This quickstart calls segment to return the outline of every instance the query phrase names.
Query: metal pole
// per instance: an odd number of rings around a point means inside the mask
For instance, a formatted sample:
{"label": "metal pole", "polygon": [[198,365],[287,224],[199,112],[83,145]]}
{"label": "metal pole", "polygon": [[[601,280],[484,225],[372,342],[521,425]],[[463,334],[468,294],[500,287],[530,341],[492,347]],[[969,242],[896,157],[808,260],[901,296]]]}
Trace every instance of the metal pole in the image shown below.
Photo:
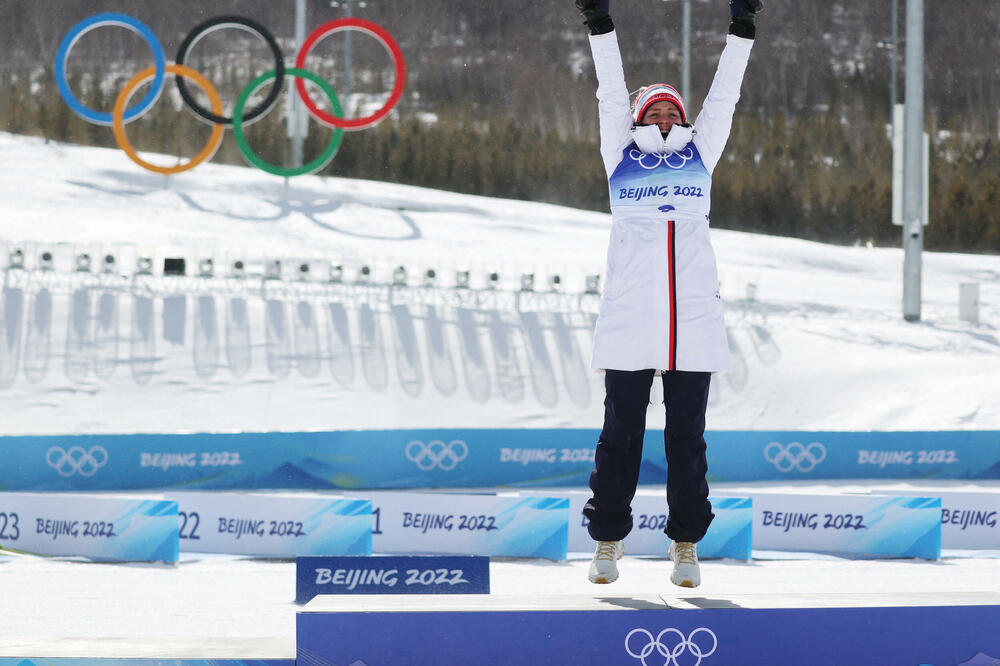
{"label": "metal pole", "polygon": [[[352,30],[348,30],[344,32],[345,43],[344,48],[345,70],[344,90],[345,118],[351,113],[350,108],[351,81],[352,65]],[[352,17],[352,0],[345,0],[345,17]]]}
{"label": "metal pole", "polygon": [[924,13],[923,0],[907,0],[906,19],[906,68],[904,138],[903,216],[903,246],[904,254],[903,277],[903,316],[906,321],[919,321],[921,316],[921,254],[923,247],[923,182],[924,70]]}
{"label": "metal pole", "polygon": [[683,0],[683,7],[682,36],[682,71],[681,94],[686,103],[690,104],[690,44],[691,22],[691,4],[690,0]]}
{"label": "metal pole", "polygon": [[[288,133],[291,139],[291,161],[293,167],[300,167],[303,163],[303,146],[305,134],[305,120],[303,112],[303,106],[297,95],[289,93],[290,102],[289,115],[287,120],[289,129]],[[306,7],[306,0],[295,0],[295,32],[296,50],[305,42]]]}
{"label": "metal pole", "polygon": [[905,125],[904,119],[905,105],[901,104],[896,104],[893,109],[892,118],[892,135],[891,139],[892,151],[892,209],[891,220],[893,225],[903,227],[903,210],[902,206],[903,196],[903,177],[904,169],[903,150],[904,136],[903,132]]}
{"label": "metal pole", "polygon": [[897,64],[898,26],[898,0],[891,0],[892,4],[892,40],[890,53],[891,55],[890,112],[891,113],[898,100],[897,81]]}

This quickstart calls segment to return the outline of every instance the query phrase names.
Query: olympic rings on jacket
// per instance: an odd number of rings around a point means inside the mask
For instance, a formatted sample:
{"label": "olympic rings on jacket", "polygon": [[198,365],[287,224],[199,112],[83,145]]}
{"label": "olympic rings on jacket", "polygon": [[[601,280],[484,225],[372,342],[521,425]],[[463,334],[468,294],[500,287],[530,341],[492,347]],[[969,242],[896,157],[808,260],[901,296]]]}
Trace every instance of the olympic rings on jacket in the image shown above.
{"label": "olympic rings on jacket", "polygon": [[[313,117],[334,131],[329,144],[317,158],[299,168],[282,168],[270,164],[257,157],[247,144],[243,127],[259,119],[273,108],[281,92],[286,69],[283,56],[274,36],[258,22],[239,16],[219,16],[200,23],[184,37],[173,64],[166,64],[162,46],[148,26],[131,16],[110,12],[95,15],[76,24],[61,41],[56,57],[55,72],[57,87],[66,104],[82,118],[93,123],[112,126],[118,146],[135,162],[147,170],[165,174],[173,174],[188,170],[212,157],[221,143],[225,125],[233,125],[240,151],[251,164],[270,173],[287,177],[315,172],[327,165],[340,147],[344,130],[358,130],[373,126],[385,117],[400,100],[405,83],[405,63],[399,46],[387,31],[376,24],[362,19],[350,18],[327,22],[314,31],[303,44],[296,57],[296,67],[286,71],[296,77],[296,90]],[[370,35],[382,44],[392,58],[395,71],[394,86],[383,106],[370,116],[347,120],[336,93],[326,81],[305,69],[305,60],[317,42],[329,35],[344,30],[357,30]],[[88,108],[74,96],[68,84],[66,66],[72,46],[87,32],[106,25],[124,27],[136,33],[146,41],[153,53],[154,66],[137,73],[119,93],[111,113],[99,112]],[[167,74],[172,74],[185,105],[200,118],[213,125],[212,133],[205,147],[186,163],[168,167],[159,167],[141,159],[126,137],[124,125],[144,115],[160,97]],[[258,36],[266,42],[275,59],[275,68],[255,78],[241,93],[231,118],[225,117],[218,91],[206,78],[183,64],[192,49],[204,36],[223,28],[237,28]],[[306,79],[320,87],[330,103],[333,113],[322,110],[310,96],[305,86]],[[204,91],[209,98],[211,109],[205,109],[190,95],[185,79],[190,79]],[[257,89],[272,78],[272,87],[262,102],[247,111],[246,104]],[[152,83],[146,95],[132,107],[128,107],[135,89],[150,79]]]}
{"label": "olympic rings on jacket", "polygon": [[[671,153],[658,152],[645,154],[638,150],[632,148],[629,152],[629,157],[638,163],[643,169],[650,170],[656,169],[662,164],[672,169],[677,170],[683,168],[686,163],[694,158],[694,153],[691,148],[687,148],[682,151]],[[646,157],[651,157],[656,161],[650,166],[644,161]],[[680,164],[676,164],[670,159],[676,157],[681,160]]]}

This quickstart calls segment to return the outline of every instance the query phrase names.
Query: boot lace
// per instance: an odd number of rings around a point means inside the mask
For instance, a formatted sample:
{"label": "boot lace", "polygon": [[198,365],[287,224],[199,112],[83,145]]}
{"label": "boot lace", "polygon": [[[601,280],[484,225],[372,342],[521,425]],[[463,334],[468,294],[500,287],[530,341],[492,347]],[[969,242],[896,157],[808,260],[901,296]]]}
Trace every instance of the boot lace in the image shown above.
{"label": "boot lace", "polygon": [[617,542],[613,541],[599,541],[597,547],[597,551],[595,555],[595,559],[615,560],[617,555],[616,551],[617,549]]}
{"label": "boot lace", "polygon": [[674,552],[678,563],[697,565],[698,563],[695,544],[686,542],[675,542]]}

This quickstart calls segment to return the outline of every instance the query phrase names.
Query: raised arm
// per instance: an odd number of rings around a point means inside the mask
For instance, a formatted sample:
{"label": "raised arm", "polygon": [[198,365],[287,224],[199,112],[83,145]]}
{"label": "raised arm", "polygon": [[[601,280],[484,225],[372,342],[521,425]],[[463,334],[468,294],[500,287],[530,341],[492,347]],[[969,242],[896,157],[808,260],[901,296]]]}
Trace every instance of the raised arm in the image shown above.
{"label": "raised arm", "polygon": [[607,173],[611,175],[620,159],[620,151],[631,141],[629,131],[632,125],[632,119],[628,91],[625,81],[620,51],[613,23],[609,14],[609,0],[575,0],[576,7],[580,10],[591,33],[590,41],[598,82],[597,94],[600,123],[601,153]]}
{"label": "raised arm", "polygon": [[739,97],[745,71],[755,36],[755,16],[763,7],[761,0],[731,0],[730,5],[732,18],[726,44],[710,89],[702,108],[695,121],[696,142],[706,167],[711,173],[720,159],[731,131],[732,119]]}

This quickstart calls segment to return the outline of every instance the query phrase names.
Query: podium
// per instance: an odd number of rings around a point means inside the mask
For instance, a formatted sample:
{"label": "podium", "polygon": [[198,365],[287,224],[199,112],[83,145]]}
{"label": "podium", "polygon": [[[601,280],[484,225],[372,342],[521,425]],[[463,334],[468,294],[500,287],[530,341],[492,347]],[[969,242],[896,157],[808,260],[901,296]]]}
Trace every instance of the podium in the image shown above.
{"label": "podium", "polygon": [[668,596],[625,597],[605,596],[525,596],[451,597],[387,595],[340,597],[330,595],[317,597],[297,614],[297,663],[338,665],[397,663],[403,655],[409,665],[526,664],[633,664],[645,666],[773,666],[779,664],[837,665],[854,664],[957,666],[1000,654],[1000,593],[959,594],[735,595],[730,597]]}

